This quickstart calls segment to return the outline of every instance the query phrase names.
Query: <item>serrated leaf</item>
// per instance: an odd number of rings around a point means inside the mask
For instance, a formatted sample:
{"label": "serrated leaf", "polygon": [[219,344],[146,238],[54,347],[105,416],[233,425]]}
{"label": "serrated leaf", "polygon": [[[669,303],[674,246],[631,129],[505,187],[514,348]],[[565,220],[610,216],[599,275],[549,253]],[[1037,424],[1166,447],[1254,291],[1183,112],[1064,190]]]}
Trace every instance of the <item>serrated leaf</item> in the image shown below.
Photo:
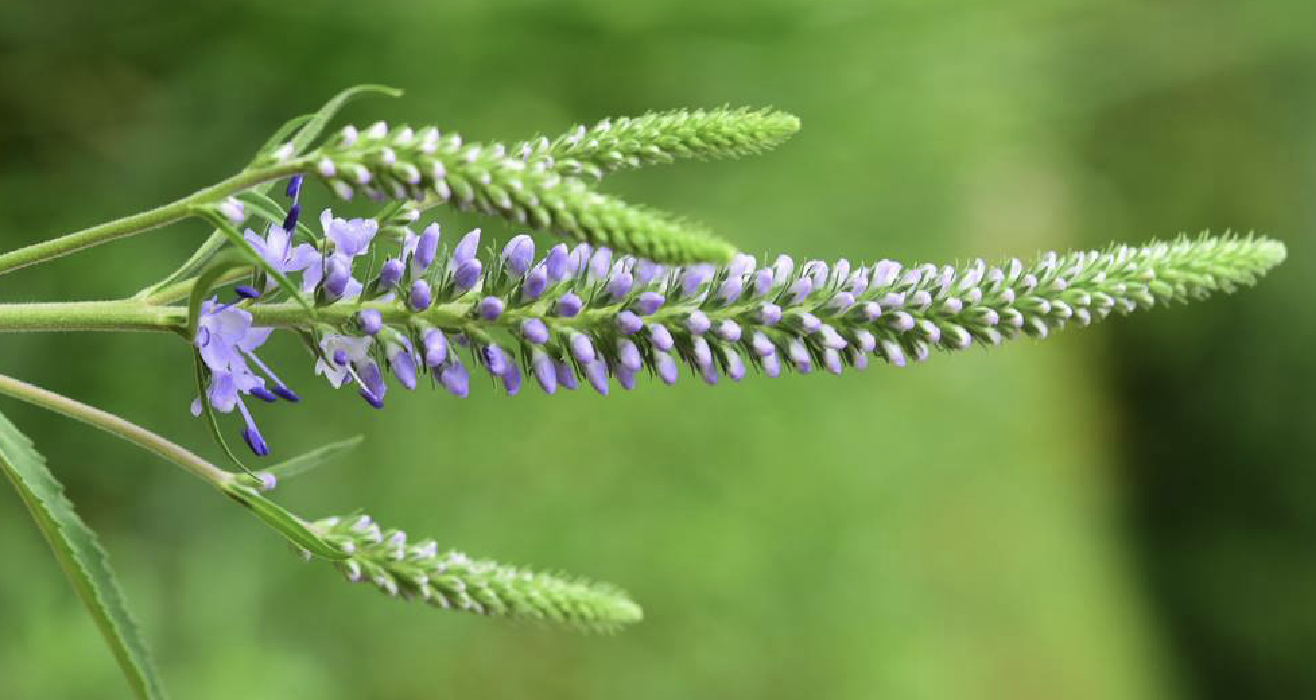
{"label": "serrated leaf", "polygon": [[0,413],[0,465],[28,508],[74,588],[100,629],[137,697],[152,700],[165,697],[162,684],[124,599],[105,552],[94,534],[78,516],[59,483],[46,467],[43,459],[30,441]]}
{"label": "serrated leaf", "polygon": [[359,435],[348,439],[328,444],[298,456],[292,458],[270,468],[263,470],[275,476],[279,481],[308,472],[325,464],[359,446],[365,438]]}

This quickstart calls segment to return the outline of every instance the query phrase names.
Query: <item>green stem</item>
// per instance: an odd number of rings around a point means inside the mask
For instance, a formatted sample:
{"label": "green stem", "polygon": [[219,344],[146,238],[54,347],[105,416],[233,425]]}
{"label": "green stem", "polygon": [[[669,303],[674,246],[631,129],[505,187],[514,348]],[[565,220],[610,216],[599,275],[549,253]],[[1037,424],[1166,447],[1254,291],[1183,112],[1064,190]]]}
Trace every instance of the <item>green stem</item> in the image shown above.
{"label": "green stem", "polygon": [[0,255],[0,275],[31,265],[43,262],[91,247],[170,224],[193,215],[197,207],[218,202],[224,198],[266,181],[281,178],[304,171],[311,161],[305,157],[256,169],[248,169],[230,178],[166,205],[12,251]]}
{"label": "green stem", "polygon": [[116,436],[145,449],[179,466],[198,477],[227,492],[236,480],[234,475],[218,468],[190,451],[160,436],[122,418],[64,396],[8,376],[0,374],[0,393],[4,394],[83,422]]}

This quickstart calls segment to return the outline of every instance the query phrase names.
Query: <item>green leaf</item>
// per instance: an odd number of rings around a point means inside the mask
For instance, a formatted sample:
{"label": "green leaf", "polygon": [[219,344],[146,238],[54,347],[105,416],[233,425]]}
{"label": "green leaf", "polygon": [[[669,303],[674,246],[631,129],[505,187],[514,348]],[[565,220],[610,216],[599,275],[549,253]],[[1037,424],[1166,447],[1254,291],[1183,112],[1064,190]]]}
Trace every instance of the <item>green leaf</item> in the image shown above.
{"label": "green leaf", "polygon": [[333,560],[342,560],[347,558],[347,553],[339,547],[327,541],[310,528],[306,522],[262,495],[254,488],[246,484],[234,483],[225,489],[225,493],[237,502],[247,508],[265,523],[281,533],[292,543],[314,555]]}
{"label": "green leaf", "polygon": [[0,465],[28,508],[78,595],[91,613],[138,698],[153,699],[165,697],[162,685],[112,571],[106,553],[99,544],[95,535],[79,517],[64,494],[62,486],[49,471],[29,440],[0,413]]}
{"label": "green leaf", "polygon": [[403,94],[401,90],[385,86],[368,84],[351,87],[341,92],[331,99],[317,112],[308,120],[306,124],[291,141],[294,153],[299,154],[317,138],[331,119],[348,103],[358,97],[372,93],[382,94],[391,97],[399,97]]}
{"label": "green leaf", "polygon": [[359,435],[348,439],[328,444],[283,462],[264,471],[274,475],[279,481],[305,473],[319,467],[357,447],[363,442],[364,437]]}
{"label": "green leaf", "polygon": [[312,119],[314,118],[315,114],[304,114],[293,118],[288,121],[275,132],[258,151],[257,159],[267,156],[285,142],[293,132],[302,127]]}

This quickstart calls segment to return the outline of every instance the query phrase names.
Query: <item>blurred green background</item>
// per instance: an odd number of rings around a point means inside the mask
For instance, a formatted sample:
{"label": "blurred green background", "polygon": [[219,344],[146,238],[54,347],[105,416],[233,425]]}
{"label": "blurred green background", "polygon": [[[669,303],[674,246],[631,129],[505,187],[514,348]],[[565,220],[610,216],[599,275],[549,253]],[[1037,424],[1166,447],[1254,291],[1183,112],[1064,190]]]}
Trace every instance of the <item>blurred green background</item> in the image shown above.
{"label": "blurred green background", "polygon": [[[483,384],[464,402],[440,393],[394,394],[383,413],[323,384],[288,337],[262,353],[307,400],[256,410],[278,458],[360,432],[369,438],[355,458],[286,485],[279,498],[307,517],[357,510],[479,556],[577,573],[623,585],[645,606],[648,620],[616,637],[586,636],[425,609],[344,584],[328,566],[300,562],[274,535],[193,479],[101,434],[5,399],[0,408],[37,442],[88,521],[100,530],[177,698],[1111,698],[1316,696],[1316,440],[1310,243],[1316,209],[1316,5],[1307,0],[1096,0],[455,1],[165,3],[10,0],[0,4],[0,248],[8,249],[170,200],[234,172],[278,125],[354,82],[382,82],[407,89],[406,98],[354,103],[343,120],[432,123],[476,139],[511,139],[611,116],[679,106],[772,105],[800,115],[805,130],[779,151],[745,162],[683,164],[613,177],[609,190],[703,220],[748,250],[810,257],[947,262],[1229,228],[1264,231],[1289,243],[1291,259],[1258,289],[1198,304],[894,370],[707,387],[689,378],[670,390],[648,382],[630,394],[503,397]],[[16,498],[0,495],[0,698],[126,697],[112,661]],[[89,335],[0,337],[0,370],[104,407],[213,455],[204,428],[186,412],[192,393],[187,348],[164,335]],[[105,298],[132,293],[181,261],[206,232],[192,222],[2,278],[0,301]],[[475,221],[442,213],[450,235]],[[514,230],[482,221],[501,240]]]}

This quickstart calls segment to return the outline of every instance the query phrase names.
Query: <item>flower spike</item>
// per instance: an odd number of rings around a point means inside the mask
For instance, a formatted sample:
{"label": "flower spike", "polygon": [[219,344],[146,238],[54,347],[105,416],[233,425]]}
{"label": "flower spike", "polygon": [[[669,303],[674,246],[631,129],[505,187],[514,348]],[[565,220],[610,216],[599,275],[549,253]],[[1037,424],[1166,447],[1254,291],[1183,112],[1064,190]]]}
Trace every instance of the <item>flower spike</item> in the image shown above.
{"label": "flower spike", "polygon": [[531,620],[559,624],[585,631],[612,632],[643,619],[642,609],[623,592],[612,586],[528,571],[483,560],[473,560],[458,551],[440,553],[434,540],[412,542],[402,530],[383,530],[366,515],[346,518],[333,517],[312,524],[313,531],[349,555],[335,564],[349,581],[369,583],[390,596],[422,600],[437,607],[520,620]]}

